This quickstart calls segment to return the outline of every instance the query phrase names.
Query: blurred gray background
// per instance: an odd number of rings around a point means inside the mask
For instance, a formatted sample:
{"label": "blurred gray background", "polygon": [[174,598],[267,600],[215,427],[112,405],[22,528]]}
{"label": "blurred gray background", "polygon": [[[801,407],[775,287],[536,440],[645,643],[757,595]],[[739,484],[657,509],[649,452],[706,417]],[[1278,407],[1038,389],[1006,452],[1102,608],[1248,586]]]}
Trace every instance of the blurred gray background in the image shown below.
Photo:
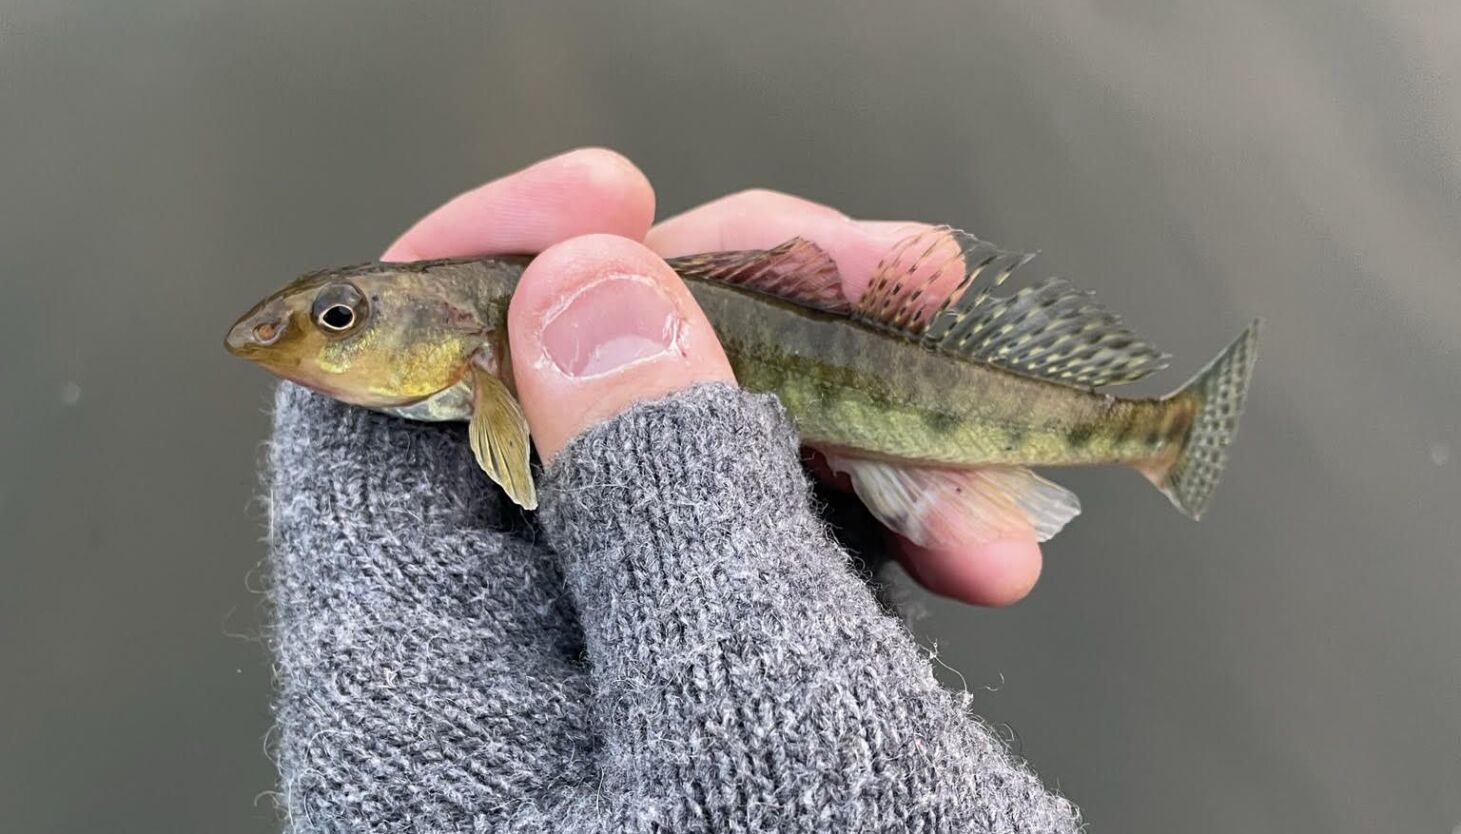
{"label": "blurred gray background", "polygon": [[571,4],[0,0],[0,831],[38,832],[276,831],[269,742],[270,663],[260,643],[263,512],[255,482],[271,382],[219,346],[232,317],[298,271],[372,257],[419,214],[461,189],[577,144],[607,144],[633,157],[657,184],[662,215],[753,184],[800,193],[859,216],[948,221],[1010,246],[1043,249],[1036,273],[1072,275],[1178,359],[1151,391],[1184,379],[1257,313],[1269,317],[1254,393],[1225,486],[1203,524],[1186,522],[1134,474],[1109,470],[1066,474],[1087,512],[1049,547],[1044,581],[1024,604],[993,612],[928,599],[919,634],[1044,777],[1082,805],[1093,832],[1450,832],[1461,823],[1461,430],[1461,7],[1450,1],[1215,2],[754,3]]}

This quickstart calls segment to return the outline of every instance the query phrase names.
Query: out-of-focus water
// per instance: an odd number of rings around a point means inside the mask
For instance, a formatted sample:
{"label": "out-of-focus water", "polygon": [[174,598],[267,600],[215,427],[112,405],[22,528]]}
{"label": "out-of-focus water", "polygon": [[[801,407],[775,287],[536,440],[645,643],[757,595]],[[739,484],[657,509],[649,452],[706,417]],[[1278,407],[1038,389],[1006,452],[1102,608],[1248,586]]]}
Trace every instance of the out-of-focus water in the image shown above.
{"label": "out-of-focus water", "polygon": [[265,832],[276,828],[266,747],[270,685],[256,585],[263,527],[254,474],[266,428],[267,378],[221,351],[222,331],[238,311],[297,271],[371,257],[415,216],[456,191],[572,145],[607,144],[632,156],[658,185],[662,216],[728,190],[761,185],[804,194],[859,216],[949,221],[1009,246],[1043,249],[1035,270],[1077,278],[1178,360],[1158,388],[1186,377],[1257,313],[1269,318],[1250,407],[1225,485],[1207,521],[1189,524],[1134,474],[1106,471],[1066,474],[1087,512],[1050,547],[1042,586],[1014,610],[980,611],[931,600],[919,632],[1040,772],[1083,807],[1093,832],[1450,832],[1461,820],[1461,452],[1461,8],[1450,2],[1144,3],[1121,2],[525,4],[0,1],[0,537],[0,829],[39,832]]}

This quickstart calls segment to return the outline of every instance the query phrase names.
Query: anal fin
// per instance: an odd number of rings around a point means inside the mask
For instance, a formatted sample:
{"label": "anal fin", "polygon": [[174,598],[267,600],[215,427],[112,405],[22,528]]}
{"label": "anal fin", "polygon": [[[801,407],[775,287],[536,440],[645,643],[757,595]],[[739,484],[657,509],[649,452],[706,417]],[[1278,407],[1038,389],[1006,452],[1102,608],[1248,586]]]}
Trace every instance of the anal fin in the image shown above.
{"label": "anal fin", "polygon": [[829,454],[828,463],[833,470],[849,474],[855,492],[877,519],[889,528],[917,544],[929,547],[952,547],[977,545],[1011,537],[1047,541],[1081,511],[1077,495],[1021,466],[997,466],[963,469],[905,466],[872,459]]}

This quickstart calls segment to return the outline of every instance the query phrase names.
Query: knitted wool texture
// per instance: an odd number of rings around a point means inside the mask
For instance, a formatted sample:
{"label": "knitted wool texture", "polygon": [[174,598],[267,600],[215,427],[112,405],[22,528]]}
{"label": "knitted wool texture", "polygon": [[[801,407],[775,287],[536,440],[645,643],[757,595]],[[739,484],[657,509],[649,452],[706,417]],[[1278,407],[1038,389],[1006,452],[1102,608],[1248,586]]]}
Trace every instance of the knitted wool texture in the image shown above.
{"label": "knitted wool texture", "polygon": [[572,442],[540,476],[541,511],[526,520],[476,468],[461,427],[412,423],[345,406],[286,383],[277,396],[270,482],[281,798],[289,832],[1072,832],[1081,827],[1074,807],[1045,789],[968,710],[967,697],[942,688],[901,622],[882,612],[816,514],[788,420],[775,399],[710,384],[633,409]]}

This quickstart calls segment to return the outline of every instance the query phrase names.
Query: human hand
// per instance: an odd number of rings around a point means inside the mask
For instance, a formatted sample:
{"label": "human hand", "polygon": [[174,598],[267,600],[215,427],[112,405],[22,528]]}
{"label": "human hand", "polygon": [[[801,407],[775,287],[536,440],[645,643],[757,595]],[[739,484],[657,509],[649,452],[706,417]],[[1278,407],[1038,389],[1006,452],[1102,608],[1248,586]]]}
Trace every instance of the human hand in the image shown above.
{"label": "human hand", "polygon": [[[393,245],[389,257],[545,250],[523,277],[509,316],[517,387],[545,462],[536,523],[522,516],[478,470],[460,427],[408,422],[353,408],[285,383],[278,396],[269,467],[281,792],[290,832],[385,831],[1076,831],[1079,817],[1066,801],[1048,792],[968,710],[968,697],[939,687],[924,655],[895,619],[884,615],[815,516],[789,422],[772,397],[737,391],[714,335],[680,282],[654,253],[632,240],[648,233],[653,199],[641,174],[615,155],[587,150],[559,157],[460,197]],[[579,319],[565,296],[595,302],[590,285],[607,275],[637,276],[637,305]],[[660,351],[663,315],[642,315],[657,306],[677,319],[679,350]]]}
{"label": "human hand", "polygon": [[[461,195],[424,217],[386,251],[385,261],[516,252],[544,252],[520,282],[509,327],[515,356],[543,354],[544,313],[614,266],[628,273],[648,274],[696,322],[685,330],[696,338],[679,356],[642,357],[632,370],[580,381],[536,367],[517,367],[515,377],[540,455],[548,461],[572,436],[638,402],[650,401],[699,381],[734,381],[723,353],[691,297],[659,258],[713,251],[767,248],[799,236],[817,243],[837,262],[847,298],[858,299],[888,249],[914,232],[919,223],[853,220],[829,207],[781,193],[753,189],[717,199],[650,227],[656,198],[648,181],[630,162],[611,152],[589,149],[553,158]],[[1041,548],[1032,538],[937,548],[922,547],[887,531],[888,547],[911,576],[934,592],[976,604],[1005,605],[1025,597],[1040,576]],[[643,303],[595,304],[568,329],[566,319],[548,333],[629,345],[613,339],[660,323],[646,320]],[[811,462],[816,475],[846,490],[846,475],[835,475],[815,457]],[[605,238],[569,239],[597,232],[643,242],[644,248]],[[613,293],[634,292],[633,286],[620,283]],[[640,302],[653,304],[654,293],[640,295]]]}

